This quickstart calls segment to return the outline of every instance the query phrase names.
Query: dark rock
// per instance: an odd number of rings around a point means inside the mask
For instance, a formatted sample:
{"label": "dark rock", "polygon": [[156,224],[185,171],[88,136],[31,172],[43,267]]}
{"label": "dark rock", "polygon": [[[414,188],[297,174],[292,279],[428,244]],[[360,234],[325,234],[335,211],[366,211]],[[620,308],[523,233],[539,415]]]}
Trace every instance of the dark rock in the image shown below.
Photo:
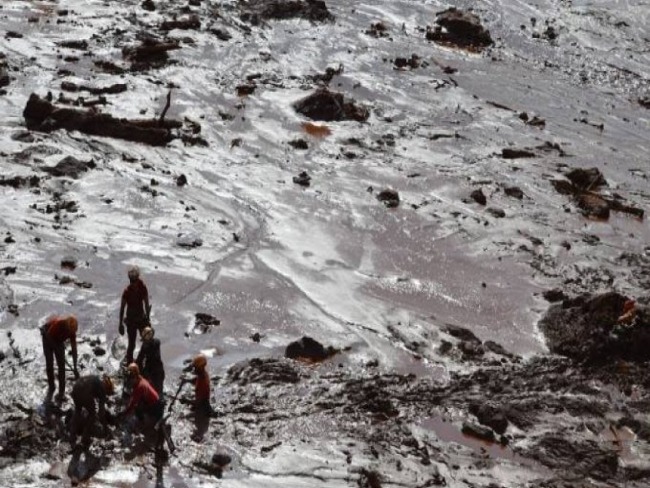
{"label": "dark rock", "polygon": [[398,206],[400,202],[400,198],[398,192],[394,190],[390,189],[385,189],[378,193],[376,198],[383,203],[386,207],[390,208],[394,208]]}
{"label": "dark rock", "polygon": [[180,247],[186,248],[190,249],[200,247],[203,245],[203,241],[198,235],[191,233],[186,234],[182,233],[177,237],[176,244]]}
{"label": "dark rock", "polygon": [[257,25],[266,20],[284,20],[298,17],[315,22],[324,22],[334,20],[334,16],[329,11],[324,1],[320,0],[250,0],[244,4],[246,5],[241,17],[245,21]]}
{"label": "dark rock", "polygon": [[212,455],[211,461],[212,463],[218,466],[223,467],[231,463],[232,459],[230,455],[226,453],[216,453]]}
{"label": "dark rock", "polygon": [[470,413],[476,416],[479,423],[492,429],[495,433],[500,435],[504,434],[508,426],[508,421],[507,419],[501,410],[487,403],[472,403],[469,408]]}
{"label": "dark rock", "polygon": [[96,356],[100,357],[105,355],[106,353],[106,349],[100,346],[97,346],[93,348],[93,352],[95,355]]}
{"label": "dark rock", "polygon": [[177,186],[182,187],[188,184],[187,178],[183,173],[176,178],[176,182]]}
{"label": "dark rock", "polygon": [[40,177],[33,175],[35,176],[27,177],[16,176],[8,178],[4,178],[0,179],[0,186],[7,186],[12,187],[16,189],[28,186],[33,188],[39,186],[40,182]]}
{"label": "dark rock", "polygon": [[307,141],[301,138],[302,139],[298,139],[290,141],[289,140],[289,145],[296,149],[301,150],[307,150],[309,147]]}
{"label": "dark rock", "polygon": [[58,42],[58,46],[70,49],[80,50],[84,50],[84,51],[88,50],[88,42],[85,40],[70,40],[66,41]]}
{"label": "dark rock", "polygon": [[167,31],[176,29],[183,30],[198,30],[201,26],[201,22],[199,16],[194,14],[184,18],[170,20],[162,22],[160,26],[160,30]]}
{"label": "dark rock", "polygon": [[74,83],[67,81],[61,82],[61,89],[65,91],[72,92],[86,91],[94,95],[115,94],[126,92],[128,88],[126,83],[118,83],[104,87],[93,87],[85,85],[78,85]]}
{"label": "dark rock", "polygon": [[478,358],[484,355],[485,350],[480,342],[466,341],[462,341],[458,344],[458,348],[466,359]]}
{"label": "dark rock", "polygon": [[381,476],[378,472],[373,470],[369,470],[365,468],[361,468],[357,485],[360,488],[382,488],[381,480]]}
{"label": "dark rock", "polygon": [[526,149],[508,148],[503,148],[502,151],[502,157],[505,159],[531,158],[536,157],[535,153],[531,151]]}
{"label": "dark rock", "polygon": [[293,107],[299,113],[310,119],[318,121],[331,121],[354,120],[360,122],[365,122],[368,118],[370,114],[369,110],[365,107],[356,104],[352,101],[345,101],[343,94],[331,91],[326,88],[321,88],[310,95],[294,103]]}
{"label": "dark rock", "polygon": [[428,29],[426,35],[427,39],[438,43],[449,44],[462,48],[480,51],[493,43],[490,33],[481,25],[479,17],[473,13],[467,12],[452,7],[437,14],[436,22],[437,26],[433,29]]}
{"label": "dark rock", "polygon": [[518,187],[514,186],[510,187],[505,187],[504,189],[504,193],[508,196],[518,199],[523,199],[524,195],[523,191]]}
{"label": "dark rock", "polygon": [[409,58],[399,57],[394,60],[394,64],[396,69],[405,69],[407,68],[412,69],[416,69],[420,67],[421,63],[421,58],[414,54]]}
{"label": "dark rock", "polygon": [[6,276],[11,275],[16,273],[17,269],[17,267],[15,266],[6,266],[0,269],[0,271]]}
{"label": "dark rock", "polygon": [[212,328],[221,324],[220,320],[209,314],[205,313],[195,313],[195,320],[194,331],[202,334],[211,331]]}
{"label": "dark rock", "polygon": [[576,442],[559,435],[547,434],[529,450],[526,454],[549,468],[566,470],[573,475],[582,478],[591,478],[599,480],[610,480],[616,476],[618,469],[618,454],[613,450],[606,450],[600,447],[596,442],[588,441]]}
{"label": "dark rock", "polygon": [[7,71],[4,67],[0,66],[0,88],[6,86],[10,85],[10,79],[9,75]]}
{"label": "dark rock", "polygon": [[62,269],[74,270],[77,266],[77,259],[72,256],[65,256],[61,261],[60,265]]}
{"label": "dark rock", "polygon": [[215,35],[219,40],[224,41],[229,41],[232,37],[232,35],[226,30],[222,28],[211,28],[210,27],[209,32]]}
{"label": "dark rock", "polygon": [[[644,97],[640,97],[638,100],[638,102],[642,107],[650,109],[650,96],[646,96]],[[0,86],[2,86],[1,83],[0,81]]]}
{"label": "dark rock", "polygon": [[491,207],[489,207],[485,210],[489,213],[494,217],[497,218],[504,218],[506,215],[504,210],[499,208]]}
{"label": "dark rock", "polygon": [[308,336],[304,336],[300,340],[290,343],[286,348],[285,353],[285,357],[292,359],[296,359],[300,358],[307,359],[314,361],[322,361],[336,354],[337,350],[330,346],[326,348],[317,341]]}
{"label": "dark rock", "polygon": [[481,205],[485,206],[487,202],[487,199],[481,187],[471,192],[470,197],[477,203]]}
{"label": "dark rock", "polygon": [[384,37],[388,37],[388,29],[386,25],[382,22],[378,22],[371,24],[369,29],[365,31],[366,34],[377,38]]}
{"label": "dark rock", "polygon": [[513,355],[509,352],[500,344],[490,340],[483,342],[484,349],[493,353],[499,355],[506,357],[513,357]]}
{"label": "dark rock", "polygon": [[151,11],[155,11],[156,8],[154,3],[153,0],[144,0],[141,5],[144,10]]}
{"label": "dark rock", "polygon": [[310,186],[311,178],[312,177],[307,174],[307,172],[303,171],[298,176],[294,176],[293,178],[293,182],[301,186],[308,187]]}
{"label": "dark rock", "polygon": [[448,324],[443,327],[443,331],[444,331],[453,337],[460,340],[460,341],[469,342],[481,343],[480,339],[470,330],[466,328],[456,325]]}
{"label": "dark rock", "polygon": [[546,290],[542,295],[544,299],[551,303],[562,301],[568,298],[566,294],[560,289],[556,289]]}
{"label": "dark rock", "polygon": [[300,376],[293,362],[282,359],[265,359],[255,358],[248,361],[236,364],[228,370],[228,378],[230,382],[245,386],[254,383],[269,385],[278,384],[294,384],[300,382]]}
{"label": "dark rock", "polygon": [[468,422],[463,422],[461,432],[465,435],[489,442],[495,442],[496,440],[495,434],[493,430],[487,427],[485,427]]}
{"label": "dark rock", "polygon": [[88,161],[81,161],[72,156],[67,156],[56,164],[54,167],[42,167],[41,169],[45,172],[55,177],[67,177],[77,179],[85,172],[97,166],[92,160]]}
{"label": "dark rock", "polygon": [[261,340],[261,334],[258,332],[256,332],[250,336],[251,340],[256,343],[259,343]]}
{"label": "dark rock", "polygon": [[650,314],[645,306],[636,304],[636,317],[632,323],[624,326],[618,323],[618,318],[624,314],[624,306],[628,298],[616,292],[609,292],[598,295],[582,295],[572,299],[567,299],[560,303],[551,305],[538,325],[545,336],[551,352],[566,356],[576,361],[598,364],[609,363],[617,358],[631,361],[650,361]]}
{"label": "dark rock", "polygon": [[593,167],[587,169],[577,168],[570,171],[566,176],[573,184],[573,185],[582,190],[590,190],[595,189],[600,186],[606,186],[607,182],[601,172],[597,168]]}
{"label": "dark rock", "polygon": [[248,84],[244,84],[238,85],[236,88],[237,94],[240,98],[241,97],[252,95],[255,91],[257,87],[255,84],[251,83]]}

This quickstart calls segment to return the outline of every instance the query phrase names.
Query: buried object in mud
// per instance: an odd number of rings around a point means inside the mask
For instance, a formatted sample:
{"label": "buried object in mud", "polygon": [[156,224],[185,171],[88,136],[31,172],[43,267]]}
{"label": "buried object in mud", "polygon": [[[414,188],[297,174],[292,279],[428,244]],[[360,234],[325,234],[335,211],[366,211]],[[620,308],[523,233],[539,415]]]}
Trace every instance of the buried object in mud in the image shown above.
{"label": "buried object in mud", "polygon": [[107,114],[101,114],[91,110],[87,111],[67,108],[60,108],[35,94],[31,94],[23,112],[28,129],[44,132],[50,132],[60,129],[71,131],[78,131],[90,135],[109,137],[158,146],[166,145],[175,138],[170,129],[182,127],[182,123],[178,121],[166,120],[163,127],[159,127],[159,121],[154,119],[149,120],[145,119],[139,120],[119,119]]}
{"label": "buried object in mud", "polygon": [[322,361],[336,354],[339,351],[331,346],[325,347],[322,344],[310,337],[304,335],[300,340],[292,342],[285,348],[285,357],[292,359],[306,359],[314,361]]}

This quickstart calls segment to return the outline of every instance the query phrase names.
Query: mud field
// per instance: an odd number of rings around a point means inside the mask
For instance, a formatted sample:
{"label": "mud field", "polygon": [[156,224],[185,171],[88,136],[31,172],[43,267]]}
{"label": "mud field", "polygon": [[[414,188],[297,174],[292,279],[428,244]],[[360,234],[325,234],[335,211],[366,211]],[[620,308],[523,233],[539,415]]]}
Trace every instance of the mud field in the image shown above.
{"label": "mud field", "polygon": [[[643,1],[502,0],[486,2],[295,0],[145,0],[2,0],[0,12],[0,486],[165,487],[239,486],[254,487],[641,487],[650,485],[650,381],[647,371],[650,354],[650,231],[645,213],[649,207],[650,89],[650,3]],[[155,456],[145,438],[126,436],[118,425],[80,458],[68,443],[64,419],[72,407],[70,397],[61,407],[43,403],[47,387],[38,326],[52,313],[75,313],[80,320],[80,374],[106,372],[117,377],[126,344],[117,332],[120,295],[129,265],[138,264],[151,294],[153,322],[167,368],[165,391],[174,394],[187,359],[200,351],[208,355],[216,416],[202,423],[189,416],[187,387],[170,418],[176,451],[168,457]],[[333,351],[324,358],[309,358],[309,352],[287,353],[286,346],[307,335]],[[619,323],[629,299],[636,300],[633,318]]]}

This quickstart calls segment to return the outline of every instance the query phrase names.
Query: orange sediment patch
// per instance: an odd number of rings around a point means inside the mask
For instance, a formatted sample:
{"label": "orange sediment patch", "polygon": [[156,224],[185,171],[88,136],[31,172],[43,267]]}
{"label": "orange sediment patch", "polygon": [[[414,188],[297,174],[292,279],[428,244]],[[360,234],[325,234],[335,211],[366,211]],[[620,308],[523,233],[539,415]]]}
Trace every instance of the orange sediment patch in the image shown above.
{"label": "orange sediment patch", "polygon": [[331,130],[327,126],[323,125],[319,125],[308,122],[302,124],[302,127],[305,132],[310,135],[319,138],[323,138],[331,134]]}

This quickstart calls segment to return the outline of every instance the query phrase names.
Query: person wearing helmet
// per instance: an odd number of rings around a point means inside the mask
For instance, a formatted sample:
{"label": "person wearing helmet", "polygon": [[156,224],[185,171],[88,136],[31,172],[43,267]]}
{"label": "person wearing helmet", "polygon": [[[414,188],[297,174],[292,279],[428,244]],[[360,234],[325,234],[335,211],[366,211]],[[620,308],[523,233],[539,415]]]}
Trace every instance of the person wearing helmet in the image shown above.
{"label": "person wearing helmet", "polygon": [[62,401],[65,397],[65,341],[70,340],[73,362],[73,370],[75,378],[79,378],[77,363],[77,354],[76,335],[78,328],[77,318],[71,315],[69,316],[58,316],[50,317],[40,329],[42,338],[42,345],[46,363],[46,371],[48,383],[48,400],[55,391],[54,372],[54,360],[56,357],[59,388],[59,392],[57,396],[57,401]]}
{"label": "person wearing helmet", "polygon": [[106,407],[107,397],[114,394],[114,384],[110,377],[106,376],[100,377],[96,375],[89,375],[82,377],[76,381],[71,394],[74,404],[74,412],[71,423],[71,430],[72,444],[75,444],[76,435],[79,430],[83,431],[82,439],[84,444],[88,445],[97,418],[96,411],[98,406],[99,414],[99,419],[103,426],[104,434],[108,433]]}
{"label": "person wearing helmet", "polygon": [[196,375],[195,384],[195,402],[194,404],[196,413],[207,416],[212,415],[212,408],[210,404],[210,378],[206,368],[207,364],[207,357],[203,354],[199,354],[193,359],[192,364]]}
{"label": "person wearing helmet", "polygon": [[128,270],[129,284],[124,290],[122,294],[119,317],[119,325],[118,330],[120,335],[124,335],[126,326],[128,341],[126,356],[126,364],[132,364],[137,334],[141,330],[149,324],[149,314],[150,308],[148,291],[146,286],[140,277],[140,273],[138,268],[134,266]]}
{"label": "person wearing helmet", "polygon": [[143,376],[148,380],[162,398],[164,385],[165,373],[163,363],[161,359],[160,344],[160,340],[154,337],[154,332],[152,328],[146,327],[141,334],[142,344],[136,360],[136,362]]}
{"label": "person wearing helmet", "polygon": [[164,405],[158,393],[151,385],[141,374],[139,368],[136,363],[131,363],[127,368],[127,374],[133,386],[131,397],[128,406],[122,414],[126,416],[135,413],[138,419],[142,420],[146,417],[151,417],[154,422],[158,421],[162,418],[164,411]]}

